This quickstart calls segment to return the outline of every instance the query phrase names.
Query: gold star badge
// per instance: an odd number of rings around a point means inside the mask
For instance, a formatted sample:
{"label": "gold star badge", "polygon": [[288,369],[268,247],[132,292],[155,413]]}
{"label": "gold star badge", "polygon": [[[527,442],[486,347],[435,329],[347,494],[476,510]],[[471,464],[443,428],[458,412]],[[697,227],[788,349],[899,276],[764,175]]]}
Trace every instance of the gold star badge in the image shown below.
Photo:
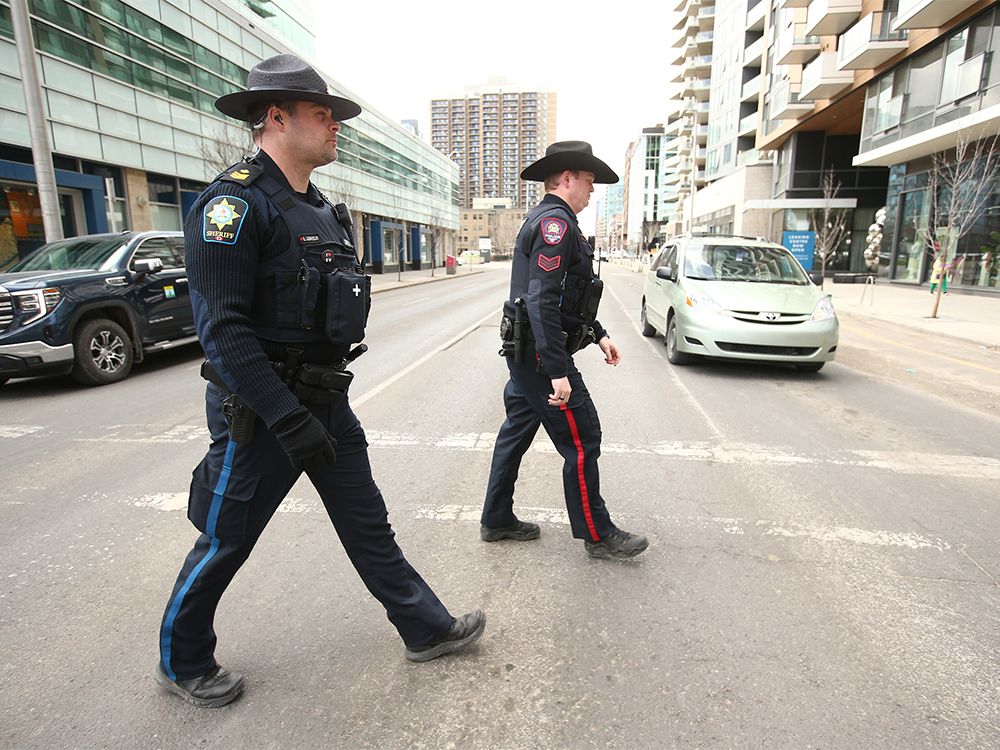
{"label": "gold star badge", "polygon": [[209,223],[214,224],[220,231],[231,224],[241,215],[236,212],[236,207],[230,204],[225,197],[221,202],[214,205],[208,215]]}

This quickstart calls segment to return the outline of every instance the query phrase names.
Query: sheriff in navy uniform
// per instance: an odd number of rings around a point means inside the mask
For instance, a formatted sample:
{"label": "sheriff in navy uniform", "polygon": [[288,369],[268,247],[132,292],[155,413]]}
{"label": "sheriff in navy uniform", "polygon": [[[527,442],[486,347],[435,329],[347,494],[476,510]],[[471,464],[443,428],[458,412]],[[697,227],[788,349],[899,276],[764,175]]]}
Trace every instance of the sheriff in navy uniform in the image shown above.
{"label": "sheriff in navy uniform", "polygon": [[594,156],[590,145],[581,141],[564,141],[549,146],[544,157],[522,170],[521,179],[544,182],[546,194],[540,204],[529,212],[516,240],[509,299],[505,302],[501,333],[510,376],[504,391],[506,418],[497,436],[481,523],[481,539],[491,542],[506,539],[524,541],[539,538],[539,525],[517,519],[513,509],[513,490],[522,458],[541,424],[564,460],[563,477],[565,498],[574,538],[583,539],[587,553],[597,558],[628,558],[639,554],[647,548],[647,538],[618,529],[612,522],[600,492],[598,462],[602,432],[596,410],[572,354],[595,341],[611,366],[620,363],[621,354],[596,316],[602,285],[593,268],[593,250],[580,232],[576,215],[587,206],[595,183],[615,184],[619,177],[602,161]]}
{"label": "sheriff in navy uniform", "polygon": [[215,104],[222,113],[250,123],[258,150],[253,156],[223,172],[198,198],[185,223],[186,264],[199,339],[208,358],[201,371],[207,380],[206,407],[212,442],[208,453],[194,471],[189,498],[189,518],[201,533],[185,560],[166,607],[160,631],[160,662],[155,674],[160,684],[198,707],[223,706],[243,692],[244,678],[216,663],[213,621],[219,600],[288,491],[304,470],[319,494],[352,563],[401,636],[408,660],[423,661],[467,647],[481,635],[486,621],[480,610],[455,619],[404,557],[394,539],[383,498],[372,477],[364,432],[349,404],[347,393],[352,376],[345,366],[360,351],[370,301],[370,282],[357,255],[348,211],[343,204],[332,206],[310,181],[312,170],[335,160],[340,122],[361,113],[357,103],[329,94],[324,79],[295,55],[279,55],[259,63],[248,73],[248,90],[223,96]]}

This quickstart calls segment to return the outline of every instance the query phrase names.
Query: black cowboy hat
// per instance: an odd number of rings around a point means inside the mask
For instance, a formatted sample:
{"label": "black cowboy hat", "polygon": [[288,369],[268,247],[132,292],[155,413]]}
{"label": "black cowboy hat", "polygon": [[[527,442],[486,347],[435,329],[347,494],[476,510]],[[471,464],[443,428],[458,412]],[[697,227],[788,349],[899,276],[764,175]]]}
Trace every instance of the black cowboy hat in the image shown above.
{"label": "black cowboy hat", "polygon": [[595,174],[595,183],[612,184],[619,182],[619,176],[604,162],[593,155],[591,144],[581,141],[562,141],[553,143],[547,147],[545,156],[524,168],[519,176],[524,180],[543,181],[548,177],[566,171],[587,171]]}
{"label": "black cowboy hat", "polygon": [[247,90],[225,95],[216,100],[215,105],[220,112],[236,119],[250,121],[250,110],[257,104],[286,100],[314,102],[331,108],[333,120],[341,121],[357,116],[362,111],[360,106],[351,100],[329,94],[326,82],[316,70],[295,55],[282,54],[264,60],[253,67],[248,74]]}

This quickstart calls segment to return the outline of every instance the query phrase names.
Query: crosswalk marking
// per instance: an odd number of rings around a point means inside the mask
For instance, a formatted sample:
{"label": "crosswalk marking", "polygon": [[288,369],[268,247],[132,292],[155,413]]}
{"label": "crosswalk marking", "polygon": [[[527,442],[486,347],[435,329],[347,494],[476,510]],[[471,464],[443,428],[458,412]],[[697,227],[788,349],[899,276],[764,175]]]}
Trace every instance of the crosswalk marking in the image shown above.
{"label": "crosswalk marking", "polygon": [[[911,532],[864,529],[834,525],[800,524],[739,518],[710,517],[658,516],[654,521],[668,528],[694,528],[726,535],[744,537],[755,536],[805,540],[825,544],[942,551],[952,550],[952,545],[944,540]],[[422,506],[409,510],[411,517],[424,520],[479,524],[482,510],[481,506],[448,504],[437,506]],[[131,500],[132,505],[167,512],[179,512],[187,510],[187,493],[156,493]],[[542,524],[565,526],[569,523],[565,508],[519,507],[518,511],[523,517]],[[298,514],[322,511],[322,502],[317,498],[290,496],[279,506],[278,513]],[[391,515],[406,513],[406,509],[392,509]]]}
{"label": "crosswalk marking", "polygon": [[[602,445],[602,455],[609,457],[649,456],[682,461],[691,461],[740,466],[754,465],[787,467],[834,466],[874,470],[909,475],[965,478],[990,481],[1000,479],[1000,458],[906,451],[847,450],[823,449],[809,453],[789,446],[733,442],[722,440],[694,441],[659,441],[644,443],[605,440]],[[210,435],[204,426],[189,424],[162,426],[143,424],[121,424],[100,427],[69,437],[73,440],[94,443],[137,443],[174,444],[207,443]],[[426,435],[372,430],[367,432],[368,443],[375,449],[409,449],[478,452],[493,452],[495,432],[461,432],[436,435]],[[45,438],[55,433],[52,429],[37,425],[0,424],[0,439]],[[532,453],[555,454],[556,450],[546,436],[540,435],[531,446]]]}

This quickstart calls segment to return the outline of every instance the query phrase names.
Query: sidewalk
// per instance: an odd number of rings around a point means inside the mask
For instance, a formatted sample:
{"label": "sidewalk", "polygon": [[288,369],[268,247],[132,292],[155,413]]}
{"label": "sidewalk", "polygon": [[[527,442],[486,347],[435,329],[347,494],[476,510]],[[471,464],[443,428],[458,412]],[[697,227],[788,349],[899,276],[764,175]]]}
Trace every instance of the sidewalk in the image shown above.
{"label": "sidewalk", "polygon": [[837,313],[857,317],[872,318],[922,332],[951,337],[1000,351],[1000,296],[992,296],[950,293],[942,296],[936,320],[929,318],[934,300],[927,286],[913,287],[879,281],[873,287],[860,284],[834,284],[828,279],[823,288],[832,298]]}

